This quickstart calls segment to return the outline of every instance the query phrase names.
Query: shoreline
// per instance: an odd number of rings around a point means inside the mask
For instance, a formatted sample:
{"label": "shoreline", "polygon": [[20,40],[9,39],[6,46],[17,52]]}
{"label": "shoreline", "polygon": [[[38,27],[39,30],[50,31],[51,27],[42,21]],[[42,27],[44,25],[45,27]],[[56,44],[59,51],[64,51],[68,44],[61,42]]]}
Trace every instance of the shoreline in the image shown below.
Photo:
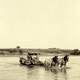
{"label": "shoreline", "polygon": [[[25,56],[27,55],[0,55],[0,57],[18,57]],[[55,56],[57,54],[52,54],[54,55],[38,55],[41,56]],[[71,56],[80,56],[80,55],[68,55]],[[60,56],[65,56],[63,55],[57,55]]]}

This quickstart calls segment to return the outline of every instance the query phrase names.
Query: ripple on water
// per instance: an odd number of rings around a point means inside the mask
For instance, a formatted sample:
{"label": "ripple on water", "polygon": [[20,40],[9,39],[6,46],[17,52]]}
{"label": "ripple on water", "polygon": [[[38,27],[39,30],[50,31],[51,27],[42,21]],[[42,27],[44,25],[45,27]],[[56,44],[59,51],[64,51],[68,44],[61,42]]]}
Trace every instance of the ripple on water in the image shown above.
{"label": "ripple on water", "polygon": [[[80,64],[79,60],[80,62],[80,57],[74,56],[76,57],[70,57],[70,61],[67,66],[68,66],[69,69],[65,70],[67,71],[60,72],[60,71],[56,73],[55,72],[47,71],[42,67],[36,67],[38,66],[33,67],[21,66],[18,61],[19,61],[19,58],[17,57],[1,57],[0,60],[0,80],[80,80],[80,69],[79,68]],[[42,57],[41,60],[44,60],[44,57]]]}

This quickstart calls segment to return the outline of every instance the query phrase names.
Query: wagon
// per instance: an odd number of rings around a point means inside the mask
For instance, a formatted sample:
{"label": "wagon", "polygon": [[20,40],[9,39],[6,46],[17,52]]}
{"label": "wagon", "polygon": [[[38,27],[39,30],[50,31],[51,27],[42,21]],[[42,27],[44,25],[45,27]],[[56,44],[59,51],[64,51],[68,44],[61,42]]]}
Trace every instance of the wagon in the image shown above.
{"label": "wagon", "polygon": [[21,56],[19,60],[20,64],[30,66],[28,65],[32,65],[43,66],[44,65],[42,61],[40,61],[38,55],[41,55],[37,53],[29,53],[30,56],[31,54],[32,60],[27,59],[27,58],[22,57]]}

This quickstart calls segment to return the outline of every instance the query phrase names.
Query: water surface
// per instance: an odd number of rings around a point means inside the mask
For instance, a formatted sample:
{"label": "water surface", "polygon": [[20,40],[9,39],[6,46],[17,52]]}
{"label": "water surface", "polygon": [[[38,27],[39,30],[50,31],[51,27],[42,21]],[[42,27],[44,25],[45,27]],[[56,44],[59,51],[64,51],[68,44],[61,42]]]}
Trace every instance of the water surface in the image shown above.
{"label": "water surface", "polygon": [[[63,72],[60,71],[56,73],[55,72],[47,71],[43,68],[45,67],[37,67],[37,66],[29,68],[30,67],[25,66],[21,66],[19,63],[19,57],[0,57],[0,80],[80,80],[80,56],[71,56],[70,58],[70,62],[66,65],[70,68],[65,70],[67,71],[61,71]],[[47,57],[42,57],[39,59],[43,60]]]}

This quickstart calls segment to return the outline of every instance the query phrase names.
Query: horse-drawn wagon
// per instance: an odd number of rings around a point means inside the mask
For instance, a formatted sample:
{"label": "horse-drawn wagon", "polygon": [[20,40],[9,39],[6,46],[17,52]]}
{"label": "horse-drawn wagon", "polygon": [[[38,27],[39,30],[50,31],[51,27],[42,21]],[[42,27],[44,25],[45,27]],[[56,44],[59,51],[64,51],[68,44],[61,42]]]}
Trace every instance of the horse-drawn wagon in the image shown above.
{"label": "horse-drawn wagon", "polygon": [[26,58],[22,57],[20,57],[20,61],[19,59],[20,64],[30,66],[28,65],[33,65],[42,66],[43,64],[43,62],[39,60],[39,55],[41,54],[37,53],[28,53]]}

